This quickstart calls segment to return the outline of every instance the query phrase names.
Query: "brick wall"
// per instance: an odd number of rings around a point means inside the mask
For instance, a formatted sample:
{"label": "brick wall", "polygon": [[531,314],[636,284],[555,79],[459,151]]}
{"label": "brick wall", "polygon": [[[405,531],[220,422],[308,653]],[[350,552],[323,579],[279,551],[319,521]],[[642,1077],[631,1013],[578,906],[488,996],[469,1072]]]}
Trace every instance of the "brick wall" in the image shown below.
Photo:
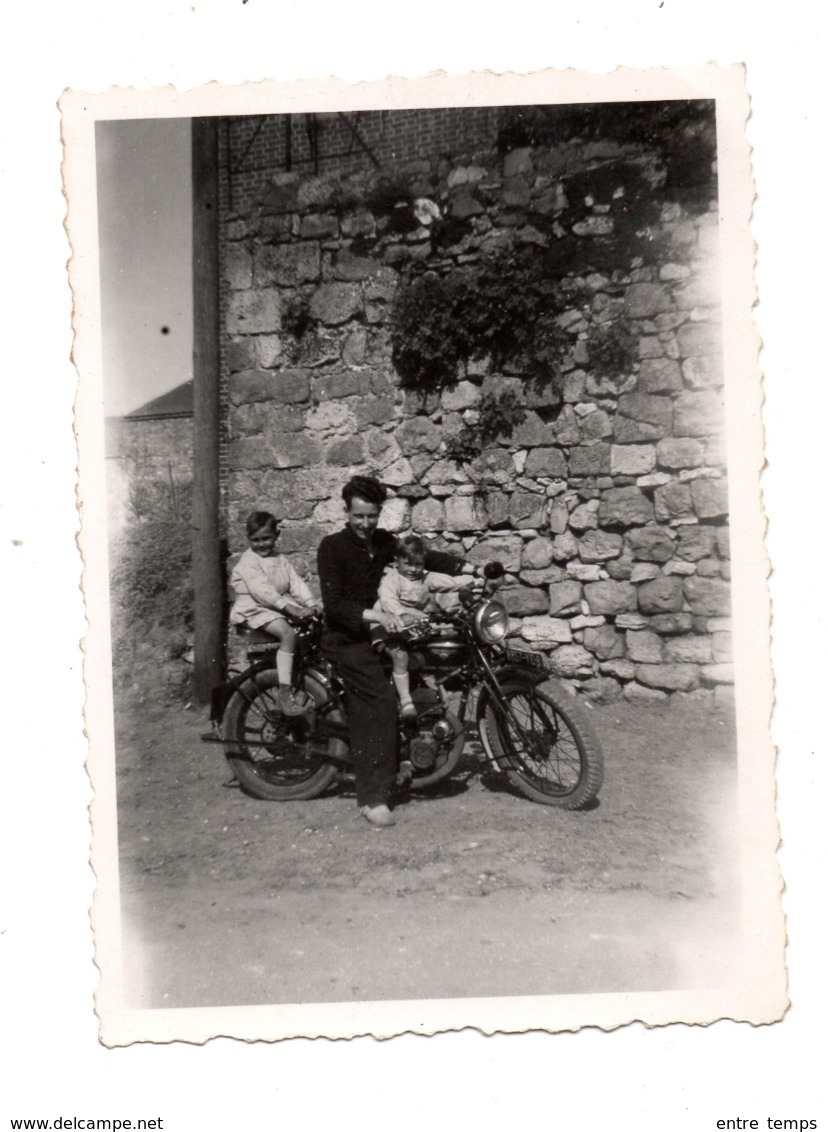
{"label": "brick wall", "polygon": [[462,153],[491,145],[505,110],[499,107],[423,109],[358,112],[352,114],[280,115],[228,119],[223,132],[223,155],[226,171],[228,209],[242,213],[261,202],[273,173],[294,171],[307,175],[332,172],[349,173],[365,169],[391,168],[396,162]]}

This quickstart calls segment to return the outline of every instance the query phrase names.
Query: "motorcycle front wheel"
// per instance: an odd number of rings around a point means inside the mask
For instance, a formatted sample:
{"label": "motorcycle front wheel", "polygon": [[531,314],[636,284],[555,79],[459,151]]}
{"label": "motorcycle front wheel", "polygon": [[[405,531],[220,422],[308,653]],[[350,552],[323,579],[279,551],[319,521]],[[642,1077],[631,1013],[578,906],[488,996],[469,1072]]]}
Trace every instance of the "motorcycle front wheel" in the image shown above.
{"label": "motorcycle front wheel", "polygon": [[[316,707],[305,716],[286,717],[279,711],[277,701],[279,683],[276,669],[266,669],[250,676],[235,692],[229,702],[222,721],[222,735],[227,760],[243,790],[254,797],[271,801],[307,800],[321,795],[336,778],[336,766],[331,764],[329,744],[341,743],[340,739],[315,736],[315,714],[328,705],[325,690],[313,679],[305,677],[304,688]],[[328,710],[328,718],[337,718],[337,708]]]}
{"label": "motorcycle front wheel", "polygon": [[515,681],[502,686],[501,691],[508,709],[504,711],[491,698],[487,699],[479,724],[484,747],[489,747],[513,787],[533,801],[569,810],[583,809],[596,798],[603,780],[603,757],[599,741],[583,709],[570,694],[549,684],[542,690],[528,682]]}

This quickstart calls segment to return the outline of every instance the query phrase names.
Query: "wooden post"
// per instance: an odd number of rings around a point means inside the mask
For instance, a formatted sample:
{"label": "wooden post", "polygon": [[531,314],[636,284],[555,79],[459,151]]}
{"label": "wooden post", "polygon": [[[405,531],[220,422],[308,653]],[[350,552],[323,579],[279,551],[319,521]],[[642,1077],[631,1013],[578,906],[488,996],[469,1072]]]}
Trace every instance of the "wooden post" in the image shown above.
{"label": "wooden post", "polygon": [[212,689],[221,681],[223,673],[223,604],[221,549],[219,541],[219,439],[220,411],[218,205],[218,118],[199,118],[192,122],[193,243],[193,336],[194,420],[192,534],[194,599],[194,697],[199,704],[208,703]]}

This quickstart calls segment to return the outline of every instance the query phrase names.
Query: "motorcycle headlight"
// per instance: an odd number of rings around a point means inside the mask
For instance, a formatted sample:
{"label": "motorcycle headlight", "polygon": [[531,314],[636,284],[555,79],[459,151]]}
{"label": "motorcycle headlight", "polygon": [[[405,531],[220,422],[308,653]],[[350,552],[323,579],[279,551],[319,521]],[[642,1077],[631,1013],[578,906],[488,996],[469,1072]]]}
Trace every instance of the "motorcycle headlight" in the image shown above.
{"label": "motorcycle headlight", "polygon": [[488,600],[481,605],[475,613],[474,624],[475,631],[478,637],[487,644],[494,644],[503,640],[507,636],[509,625],[509,618],[505,607],[499,602],[492,600]]}

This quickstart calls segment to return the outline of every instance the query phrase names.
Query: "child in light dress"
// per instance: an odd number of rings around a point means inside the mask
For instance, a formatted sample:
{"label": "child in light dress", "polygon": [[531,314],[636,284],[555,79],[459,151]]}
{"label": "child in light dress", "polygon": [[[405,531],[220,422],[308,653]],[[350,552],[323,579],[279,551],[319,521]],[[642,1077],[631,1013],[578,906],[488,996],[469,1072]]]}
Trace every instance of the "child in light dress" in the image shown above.
{"label": "child in light dress", "polygon": [[[450,594],[475,584],[475,578],[467,575],[452,576],[425,570],[425,548],[422,538],[410,536],[399,541],[394,565],[385,570],[378,591],[377,610],[399,616],[409,625],[427,618],[430,613],[439,612],[441,607],[435,598],[436,594]],[[416,719],[416,710],[410,694],[409,659],[405,643],[399,636],[386,634],[381,630],[375,630],[372,635],[377,643],[382,645],[391,657],[393,666],[392,676],[400,702],[401,715],[404,720]]]}
{"label": "child in light dress", "polygon": [[237,595],[230,616],[231,623],[265,631],[279,641],[276,663],[279,684],[278,703],[280,710],[287,715],[300,715],[304,709],[292,694],[292,683],[296,633],[284,615],[302,618],[310,615],[318,605],[312,592],[284,555],[274,553],[279,531],[276,516],[264,511],[255,511],[245,520],[249,547],[240,557],[231,574],[231,583]]}

